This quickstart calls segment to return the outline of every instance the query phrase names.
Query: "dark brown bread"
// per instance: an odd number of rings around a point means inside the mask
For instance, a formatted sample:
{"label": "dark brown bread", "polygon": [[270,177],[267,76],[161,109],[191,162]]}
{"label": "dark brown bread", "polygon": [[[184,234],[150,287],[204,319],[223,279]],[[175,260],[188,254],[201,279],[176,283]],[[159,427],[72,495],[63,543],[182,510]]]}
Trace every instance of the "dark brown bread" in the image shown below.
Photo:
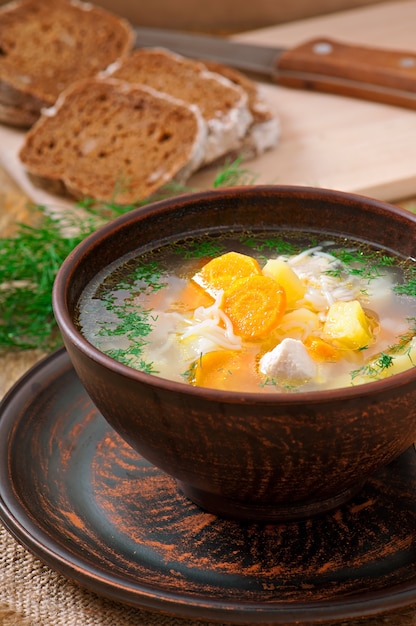
{"label": "dark brown bread", "polygon": [[134,43],[133,31],[126,21],[103,9],[78,0],[17,0],[0,8],[0,121],[21,126],[30,126],[39,116],[41,108],[53,104],[60,93],[70,84],[80,79],[94,76],[110,64],[130,52]]}
{"label": "dark brown bread", "polygon": [[198,110],[152,89],[113,79],[87,79],[74,84],[62,93],[55,106],[45,110],[39,120],[27,134],[19,157],[37,183],[55,192],[65,191],[78,198],[86,197],[123,204],[132,204],[148,197],[173,179],[184,182],[199,165],[205,152],[206,126]]}
{"label": "dark brown bread", "polygon": [[163,49],[138,49],[108,68],[105,74],[133,83],[144,84],[195,105],[199,108],[207,124],[208,136],[205,164],[212,162],[230,151],[238,148],[252,120],[248,107],[248,98],[246,92],[223,76],[208,71],[205,65],[197,61],[186,58]]}
{"label": "dark brown bread", "polygon": [[253,122],[255,123],[267,121],[273,117],[273,113],[268,108],[261,98],[257,84],[245,75],[231,67],[214,61],[204,60],[203,63],[210,71],[220,74],[245,90],[248,96],[248,104],[253,117]]}

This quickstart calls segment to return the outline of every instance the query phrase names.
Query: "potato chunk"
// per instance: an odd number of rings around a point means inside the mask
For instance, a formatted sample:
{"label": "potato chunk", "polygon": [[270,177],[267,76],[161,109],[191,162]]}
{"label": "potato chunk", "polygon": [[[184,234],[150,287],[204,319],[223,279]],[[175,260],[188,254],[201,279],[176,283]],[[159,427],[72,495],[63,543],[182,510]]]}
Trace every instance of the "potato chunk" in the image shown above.
{"label": "potato chunk", "polygon": [[305,294],[306,288],[300,279],[291,267],[282,259],[269,259],[263,268],[262,273],[276,280],[283,288],[286,294],[286,300],[287,308],[292,308],[295,304],[295,303],[303,298]]}
{"label": "potato chunk", "polygon": [[323,331],[323,338],[332,342],[337,346],[341,348],[354,350],[363,348],[371,343],[372,339],[372,334],[369,322],[361,305],[356,299],[348,302],[339,301],[330,306],[324,326]]}

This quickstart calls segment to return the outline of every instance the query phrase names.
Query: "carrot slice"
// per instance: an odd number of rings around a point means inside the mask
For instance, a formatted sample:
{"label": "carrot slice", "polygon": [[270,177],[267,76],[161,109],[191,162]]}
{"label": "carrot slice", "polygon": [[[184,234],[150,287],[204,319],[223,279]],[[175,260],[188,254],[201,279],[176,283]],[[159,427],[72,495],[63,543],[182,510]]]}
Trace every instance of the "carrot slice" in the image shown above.
{"label": "carrot slice", "polygon": [[184,287],[176,300],[172,305],[172,310],[185,311],[191,311],[201,306],[204,307],[208,307],[213,304],[214,298],[210,295],[199,285],[192,280],[190,280]]}
{"label": "carrot slice", "polygon": [[304,340],[304,344],[312,358],[321,361],[334,362],[340,359],[342,355],[342,352],[327,342],[320,338],[316,336],[310,335]]}
{"label": "carrot slice", "polygon": [[272,278],[262,275],[253,275],[244,279],[236,280],[232,286],[224,292],[221,308],[231,320],[235,333],[245,339],[252,340],[265,337],[277,327],[285,311],[286,305],[286,296],[283,288]]}
{"label": "carrot slice", "polygon": [[247,255],[231,251],[213,259],[203,266],[201,270],[193,277],[196,282],[206,289],[210,289],[215,291],[224,290],[231,286],[235,280],[247,277],[253,275],[261,274],[261,269],[259,264],[256,259]]}
{"label": "carrot slice", "polygon": [[191,368],[190,383],[194,385],[209,388],[228,390],[233,390],[246,389],[249,383],[255,375],[255,353],[243,352],[228,350],[216,350],[202,355],[194,364],[193,368]]}

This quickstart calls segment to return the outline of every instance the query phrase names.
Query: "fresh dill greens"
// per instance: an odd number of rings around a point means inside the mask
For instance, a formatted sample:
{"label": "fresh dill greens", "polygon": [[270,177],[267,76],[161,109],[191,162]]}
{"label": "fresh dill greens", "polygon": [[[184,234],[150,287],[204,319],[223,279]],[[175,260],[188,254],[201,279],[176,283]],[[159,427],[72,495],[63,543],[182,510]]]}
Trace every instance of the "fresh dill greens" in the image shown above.
{"label": "fresh dill greens", "polygon": [[[122,348],[101,348],[104,353],[124,364],[146,373],[157,374],[152,364],[145,361],[142,356],[144,347],[157,319],[152,310],[145,309],[134,300],[134,296],[140,293],[150,293],[158,291],[166,285],[162,279],[163,273],[158,263],[151,260],[138,263],[127,262],[122,267],[128,271],[126,273],[118,271],[110,282],[106,280],[100,285],[95,293],[95,297],[99,297],[105,304],[107,310],[111,312],[111,320],[101,325],[98,335],[102,337],[122,337],[128,347]],[[115,284],[117,292],[134,288],[134,294],[128,298],[120,301],[112,290]]]}
{"label": "fresh dill greens", "polygon": [[[130,267],[129,263],[122,265],[122,271],[115,272],[113,280],[116,280],[117,289],[129,289],[133,287],[139,291],[143,289],[157,291],[166,285],[162,280],[163,271],[157,262],[153,260],[133,264],[133,267]],[[108,291],[108,284],[105,280],[97,293],[101,290]]]}
{"label": "fresh dill greens", "polygon": [[266,377],[266,379],[260,383],[260,387],[273,386],[279,390],[283,392],[291,392],[296,391],[299,389],[298,385],[286,383],[287,384],[282,384],[282,382],[275,378],[271,377]]}
{"label": "fresh dill greens", "polygon": [[111,349],[103,350],[106,354],[127,365],[148,373],[157,373],[152,363],[148,363],[143,360],[142,355],[143,348],[146,344],[146,337],[152,332],[154,319],[152,319],[151,312],[131,302],[125,302],[119,305],[115,304],[113,300],[108,300],[108,306],[117,319],[117,323],[106,326],[102,326],[99,332],[99,336],[120,336],[129,341],[127,349]]}
{"label": "fresh dill greens", "polygon": [[375,379],[379,378],[383,371],[384,371],[393,365],[394,357],[391,355],[384,352],[381,352],[378,358],[370,363],[358,369],[351,372],[351,379],[353,380],[359,376],[367,376],[371,378]]}
{"label": "fresh dill greens", "polygon": [[331,250],[331,254],[340,261],[342,265],[328,269],[325,273],[331,276],[340,277],[345,272],[352,276],[358,276],[365,280],[370,281],[382,275],[381,270],[382,267],[392,267],[396,262],[394,257],[373,251],[360,248],[352,249],[343,248]]}
{"label": "fresh dill greens", "polygon": [[[262,239],[262,235],[258,233],[255,237],[245,233],[238,237],[238,241],[244,246],[253,249],[258,253],[266,252],[281,255],[290,255],[294,254],[301,249],[301,245],[292,243],[283,237],[278,235]],[[202,240],[193,240],[182,245],[176,244],[172,249],[174,253],[186,259],[191,259],[212,258],[220,255],[227,249],[223,239],[210,238],[205,238]]]}
{"label": "fresh dill greens", "polygon": [[283,237],[277,236],[263,240],[256,238],[246,236],[241,238],[242,243],[249,247],[255,248],[258,252],[269,251],[279,255],[291,255],[295,253],[298,247]]}
{"label": "fresh dill greens", "polygon": [[402,283],[397,285],[392,289],[395,293],[403,295],[416,296],[416,270],[412,267],[407,273],[406,280]]}
{"label": "fresh dill greens", "polygon": [[221,254],[224,250],[224,246],[221,242],[212,240],[206,240],[199,242],[192,242],[184,246],[176,245],[173,249],[174,254],[176,254],[186,259],[194,259],[215,257]]}
{"label": "fresh dill greens", "polygon": [[233,163],[226,163],[225,168],[217,174],[216,178],[214,179],[213,186],[215,188],[230,186],[245,185],[251,185],[255,183],[256,177],[250,170],[241,168],[242,158],[238,157]]}
{"label": "fresh dill greens", "polygon": [[393,354],[397,354],[401,353],[408,354],[411,348],[410,345],[411,340],[415,337],[416,333],[416,318],[406,318],[410,325],[408,331],[399,337],[397,343],[388,347],[388,353]]}
{"label": "fresh dill greens", "polygon": [[388,347],[385,351],[380,353],[377,358],[370,363],[365,365],[358,369],[351,372],[351,379],[353,380],[359,376],[369,377],[377,380],[384,371],[393,365],[395,357],[398,355],[408,355],[411,362],[413,363],[412,358],[410,353],[412,348],[411,342],[416,334],[416,318],[407,318],[410,325],[408,331],[398,337],[397,343]]}
{"label": "fresh dill greens", "polygon": [[[77,244],[103,224],[135,208],[135,206],[122,206],[111,203],[98,203],[91,198],[77,204],[75,208],[81,209],[82,217],[77,214],[72,220],[68,212],[64,217],[52,217],[45,207],[39,206],[33,209],[34,225],[17,224],[14,236],[0,238],[0,350],[18,350],[38,348],[47,352],[63,344],[53,314],[51,297],[53,283],[58,270],[64,260]],[[214,187],[248,184],[254,181],[248,170],[240,168],[240,160],[236,160],[219,172],[214,182]],[[151,202],[192,190],[178,185],[170,184],[161,192],[151,198]],[[145,201],[140,204],[144,205],[150,201]],[[68,232],[75,233],[68,236]]]}
{"label": "fresh dill greens", "polygon": [[188,382],[193,383],[195,380],[195,373],[197,366],[197,364],[194,360],[194,362],[190,364],[189,368],[184,372],[181,375],[185,382]]}
{"label": "fresh dill greens", "polygon": [[0,239],[0,308],[2,312],[0,327],[0,349],[8,348],[27,349],[33,348],[52,349],[62,342],[56,329],[51,300],[51,290],[56,273],[64,259],[79,242],[90,232],[91,222],[89,217],[84,224],[77,223],[79,235],[68,237],[62,237],[59,224],[39,207],[40,218],[37,226],[18,225],[16,237]]}

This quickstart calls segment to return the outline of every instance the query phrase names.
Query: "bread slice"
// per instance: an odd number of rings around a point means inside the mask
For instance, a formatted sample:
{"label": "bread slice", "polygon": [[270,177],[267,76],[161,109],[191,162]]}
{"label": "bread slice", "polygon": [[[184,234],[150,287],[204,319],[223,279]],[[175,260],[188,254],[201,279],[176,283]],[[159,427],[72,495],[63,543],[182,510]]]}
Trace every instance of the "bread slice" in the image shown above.
{"label": "bread slice", "polygon": [[17,0],[5,5],[0,9],[0,122],[28,127],[36,121],[42,108],[53,104],[60,93],[71,83],[77,80],[93,76],[119,58],[130,52],[134,44],[133,30],[126,21],[99,7],[77,0]]}
{"label": "bread slice", "polygon": [[67,192],[77,198],[87,197],[124,204],[133,204],[148,197],[173,179],[184,182],[200,164],[205,153],[206,126],[197,108],[185,104],[145,86],[135,85],[114,79],[87,79],[73,84],[59,96],[55,106],[44,110],[40,119],[28,132],[19,155],[21,161],[36,183],[56,193]]}
{"label": "bread slice", "polygon": [[245,91],[224,77],[208,71],[205,65],[197,61],[185,58],[168,50],[147,48],[137,49],[121,60],[111,65],[105,72],[104,76],[111,76],[134,83],[144,84],[195,105],[199,108],[206,122],[208,130],[208,137],[204,164],[210,163],[233,150],[237,149],[252,122],[252,117],[248,108],[248,97]]}
{"label": "bread slice", "polygon": [[235,69],[217,62],[202,60],[209,70],[223,76],[241,88],[244,89],[248,96],[248,104],[250,112],[252,116],[252,122],[242,140],[241,145],[236,152],[245,159],[249,159],[254,158],[276,146],[280,137],[280,123],[278,118],[270,109],[262,96],[258,84],[245,75]]}

